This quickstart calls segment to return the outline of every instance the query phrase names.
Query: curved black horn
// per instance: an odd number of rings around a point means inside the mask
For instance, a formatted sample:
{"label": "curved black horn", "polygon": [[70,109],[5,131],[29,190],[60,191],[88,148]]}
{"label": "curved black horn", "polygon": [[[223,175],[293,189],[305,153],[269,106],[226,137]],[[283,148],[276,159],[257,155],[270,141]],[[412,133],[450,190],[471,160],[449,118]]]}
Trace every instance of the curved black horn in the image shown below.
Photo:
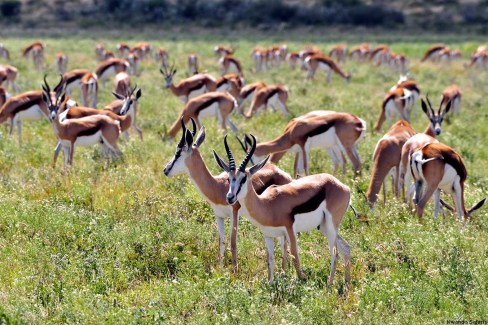
{"label": "curved black horn", "polygon": [[44,78],[44,84],[46,88],[45,90],[49,93],[50,93],[50,89],[49,85],[47,81],[47,74],[45,74],[43,80]]}
{"label": "curved black horn", "polygon": [[64,88],[64,84],[63,77],[60,73],[60,80],[56,86],[55,86],[53,90],[55,91],[56,95],[56,97],[59,97]]}
{"label": "curved black horn", "polygon": [[233,157],[232,152],[231,152],[227,142],[227,134],[224,138],[224,144],[226,152],[228,157],[229,163],[229,167],[231,171],[234,171],[236,168],[235,161]]}
{"label": "curved black horn", "polygon": [[433,116],[435,116],[435,113],[432,107],[432,105],[428,97],[428,92],[426,95],[426,99],[430,109]]}
{"label": "curved black horn", "polygon": [[247,153],[245,145],[242,141],[238,136],[235,136],[235,137],[241,146],[244,151],[245,152]]}
{"label": "curved black horn", "polygon": [[191,117],[190,118],[192,125],[192,129],[191,134],[194,138],[195,137],[197,129],[196,131],[196,124],[195,120]]}
{"label": "curved black horn", "polygon": [[187,131],[184,121],[184,117],[182,116],[180,120],[182,128],[182,135],[180,140],[177,146],[181,148],[184,146],[185,141],[186,129]]}
{"label": "curved black horn", "polygon": [[251,159],[253,155],[256,148],[256,138],[253,136],[255,135],[250,134],[250,135],[252,139],[252,143],[250,151],[247,154],[241,164],[239,168],[239,171],[244,172],[247,165]]}

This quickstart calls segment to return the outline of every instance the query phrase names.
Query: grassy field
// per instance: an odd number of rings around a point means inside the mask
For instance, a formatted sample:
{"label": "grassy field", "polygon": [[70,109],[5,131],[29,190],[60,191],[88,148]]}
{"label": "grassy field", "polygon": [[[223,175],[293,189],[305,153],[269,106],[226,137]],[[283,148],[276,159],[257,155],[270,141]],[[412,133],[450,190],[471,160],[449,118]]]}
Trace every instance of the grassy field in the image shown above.
{"label": "grassy field", "polygon": [[[370,223],[359,223],[349,211],[341,224],[341,235],[352,246],[352,288],[345,294],[342,260],[338,267],[334,285],[328,290],[325,286],[330,263],[326,239],[318,231],[299,235],[301,262],[308,279],[300,282],[291,267],[285,275],[277,265],[275,282],[268,285],[265,246],[262,234],[243,217],[240,225],[238,246],[239,272],[233,275],[228,251],[224,267],[219,268],[217,232],[212,211],[185,175],[168,179],[161,171],[174,153],[175,144],[161,140],[160,136],[175,120],[183,104],[165,88],[156,64],[150,61],[142,63],[142,76],[132,80],[143,89],[138,120],[144,134],[144,143],[133,134],[129,144],[120,144],[125,157],[115,162],[108,162],[100,158],[99,148],[78,148],[75,157],[75,166],[68,175],[63,175],[59,161],[56,169],[52,168],[52,155],[56,140],[48,121],[24,122],[23,146],[19,147],[17,138],[9,139],[3,126],[0,130],[0,323],[305,323],[444,323],[448,320],[488,320],[488,210],[484,206],[467,224],[460,224],[450,213],[433,221],[431,204],[421,222],[402,203],[392,198],[371,212],[364,201],[372,165],[371,157],[376,143],[386,129],[377,135],[371,131],[380,111],[383,95],[398,80],[398,74],[388,68],[348,62],[343,67],[353,75],[348,86],[336,76],[328,86],[322,74],[313,82],[306,82],[304,72],[283,67],[256,74],[250,73],[251,61],[249,54],[256,42],[243,40],[232,44],[238,46],[237,56],[246,68],[246,82],[284,83],[290,90],[289,107],[294,117],[312,110],[323,109],[351,112],[366,120],[369,130],[358,148],[364,164],[363,175],[354,181],[350,166],[347,174],[337,176],[353,189],[353,205],[368,216]],[[488,107],[485,97],[488,74],[465,71],[462,64],[479,43],[468,41],[448,44],[462,50],[465,58],[446,67],[418,61],[430,42],[390,42],[393,51],[406,53],[411,61],[411,75],[436,106],[442,90],[451,83],[459,84],[463,92],[460,114],[449,118],[444,124],[440,140],[456,149],[464,158],[468,172],[466,199],[468,207],[488,195],[488,155],[486,151]],[[47,45],[47,61],[50,65],[59,50],[69,55],[69,68],[95,68],[94,45],[99,40],[112,50],[123,36],[94,39],[79,37],[75,39],[43,38]],[[216,76],[218,72],[212,46],[229,40],[200,40],[152,39],[153,45],[167,48],[178,69],[176,81],[186,77],[186,54],[191,51],[199,53],[201,68]],[[259,140],[267,140],[280,135],[289,118],[266,111],[250,120],[235,115],[231,118],[241,131],[255,134]],[[13,58],[9,63],[20,69],[19,84],[23,90],[39,89],[44,72],[33,70],[32,62],[20,59],[20,49],[33,39],[7,38],[1,40],[11,51]],[[220,172],[212,157],[212,148],[223,154],[223,133],[214,119],[206,119],[207,138],[200,150],[212,173]],[[332,172],[332,163],[324,151],[314,150],[311,156],[311,173]],[[419,131],[425,130],[427,120],[419,109],[411,124]],[[101,107],[112,100],[110,87],[101,90],[99,102]],[[294,161],[288,154],[278,166],[291,173]],[[311,41],[305,38],[287,44],[293,50],[298,50]],[[230,142],[239,160],[243,157],[235,140]],[[51,66],[47,71],[52,84],[57,78]],[[327,51],[331,44],[323,42],[316,45]],[[260,42],[264,47],[272,44],[272,39]]]}

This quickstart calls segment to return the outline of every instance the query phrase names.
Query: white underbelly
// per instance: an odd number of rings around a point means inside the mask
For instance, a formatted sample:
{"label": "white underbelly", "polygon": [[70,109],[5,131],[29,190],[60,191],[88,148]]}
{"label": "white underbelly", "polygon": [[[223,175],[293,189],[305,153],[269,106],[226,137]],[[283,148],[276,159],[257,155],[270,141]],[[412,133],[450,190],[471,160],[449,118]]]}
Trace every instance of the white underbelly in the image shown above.
{"label": "white underbelly", "polygon": [[323,70],[327,72],[328,71],[330,70],[330,66],[327,64],[320,62],[319,61],[318,68],[319,70]]}
{"label": "white underbelly", "polygon": [[77,79],[72,82],[66,85],[66,89],[69,93],[72,89],[79,89],[81,86],[80,79]]}
{"label": "white underbelly", "polygon": [[228,83],[225,83],[223,84],[217,88],[217,91],[222,92],[229,91],[230,89],[230,87]]}
{"label": "white underbelly", "polygon": [[448,193],[452,193],[453,189],[454,182],[458,180],[460,178],[459,177],[455,169],[450,165],[446,163],[445,165],[443,178],[442,179],[438,186],[440,189]]}
{"label": "white underbelly", "polygon": [[312,137],[309,137],[306,142],[306,146],[310,148],[320,147],[327,148],[333,147],[338,145],[337,140],[335,127],[331,127],[325,132]]}
{"label": "white underbelly", "polygon": [[210,203],[211,201],[201,193],[207,202],[209,202],[212,209],[217,217],[221,217],[221,218],[225,217],[228,218],[232,216],[233,211],[232,206],[228,205],[219,205]]}
{"label": "white underbelly", "polygon": [[203,118],[217,115],[217,111],[219,106],[218,103],[213,103],[211,105],[199,112],[199,117],[200,119]]}
{"label": "white underbelly", "polygon": [[194,90],[189,93],[188,98],[190,99],[198,96],[204,94],[206,89],[205,85],[201,86],[203,87]]}
{"label": "white underbelly", "polygon": [[16,118],[19,120],[37,120],[41,119],[45,117],[40,108],[37,104],[27,109],[21,111],[17,114]]}
{"label": "white underbelly", "polygon": [[324,211],[326,211],[326,203],[322,202],[316,210],[307,213],[299,214],[295,215],[295,220],[294,225],[295,232],[309,231],[314,229],[318,227],[324,220]]}
{"label": "white underbelly", "polygon": [[239,74],[240,72],[237,66],[235,66],[237,65],[231,62],[229,65],[229,72]]}
{"label": "white underbelly", "polygon": [[108,68],[99,76],[100,81],[101,80],[106,79],[111,76],[116,74],[115,68],[112,66]]}
{"label": "white underbelly", "polygon": [[75,142],[75,146],[92,146],[101,142],[101,131],[97,131],[95,134],[87,136],[82,136],[77,138]]}

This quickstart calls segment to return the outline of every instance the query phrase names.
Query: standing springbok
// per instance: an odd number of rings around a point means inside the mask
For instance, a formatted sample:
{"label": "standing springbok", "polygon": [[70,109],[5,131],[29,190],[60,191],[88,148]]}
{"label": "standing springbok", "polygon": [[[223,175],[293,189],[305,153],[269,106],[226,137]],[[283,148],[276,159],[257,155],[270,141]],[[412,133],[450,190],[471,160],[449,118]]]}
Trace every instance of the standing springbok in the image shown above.
{"label": "standing springbok", "polygon": [[357,146],[359,142],[364,136],[366,132],[366,122],[352,114],[332,111],[312,111],[302,116],[292,119],[287,125],[282,135],[271,141],[259,143],[254,153],[253,159],[257,161],[270,154],[271,162],[276,163],[288,152],[292,152],[296,153],[296,157],[294,167],[294,175],[309,174],[309,153],[311,148],[319,147],[326,148],[333,161],[334,169],[334,173],[336,173],[340,164],[345,174],[345,161],[343,156],[347,156],[352,164],[355,173],[359,174],[361,170],[361,161],[357,150]]}
{"label": "standing springbok", "polygon": [[99,64],[95,71],[97,77],[102,83],[104,88],[108,78],[120,72],[129,72],[130,66],[128,62],[124,60],[116,58],[112,58],[104,61]]}
{"label": "standing springbok", "polygon": [[239,96],[238,96],[240,101],[239,104],[239,113],[243,114],[243,107],[247,102],[252,100],[254,97],[256,92],[259,88],[267,86],[263,83],[264,82],[258,81],[245,86],[241,88],[241,90]]}
{"label": "standing springbok", "polygon": [[68,58],[65,53],[60,52],[56,54],[56,55],[54,63],[56,68],[56,70],[59,74],[63,74],[66,73],[67,70]]}
{"label": "standing springbok", "polygon": [[370,51],[369,56],[369,61],[370,61],[377,66],[381,65],[382,64],[388,63],[390,56],[390,50],[388,46],[383,44],[380,44],[375,48]]}
{"label": "standing springbok", "polygon": [[299,52],[293,51],[291,52],[289,52],[286,57],[286,61],[288,61],[289,68],[291,69],[295,69],[297,65],[301,64],[299,63],[300,59]]}
{"label": "standing springbok", "polygon": [[199,67],[198,66],[198,56],[194,53],[190,53],[188,56],[188,66],[190,75],[193,75],[198,74]]}
{"label": "standing springbok", "polygon": [[178,117],[169,130],[167,135],[171,138],[175,138],[181,126],[180,121],[183,117],[183,122],[186,124],[191,117],[196,120],[199,127],[201,126],[201,119],[210,116],[217,116],[219,122],[223,130],[227,129],[227,123],[233,132],[237,132],[235,125],[231,122],[229,117],[233,110],[237,108],[237,101],[229,92],[212,92],[203,94],[188,101],[180,113]]}
{"label": "standing springbok", "polygon": [[[418,133],[409,138],[402,147],[401,158],[399,184],[399,192],[401,189],[404,199],[409,205],[413,197],[414,187],[410,186],[410,180],[412,176],[409,167],[410,163],[408,161],[413,152],[429,143],[435,143],[439,141],[435,138],[441,134],[442,123],[446,114],[448,113],[451,106],[450,100],[445,106],[443,111],[443,103],[440,104],[437,113],[434,110],[427,96],[426,98],[429,107],[422,99],[422,109],[429,120],[429,123],[424,133]],[[405,193],[405,184],[408,188],[406,195]]]}
{"label": "standing springbok", "polygon": [[[175,156],[165,165],[164,174],[169,177],[184,173],[188,174],[192,182],[204,198],[209,204],[214,212],[219,234],[219,265],[222,266],[225,249],[225,219],[230,217],[231,241],[232,263],[235,272],[237,269],[237,234],[239,219],[239,215],[242,211],[239,204],[230,205],[226,202],[225,197],[229,188],[229,184],[227,174],[223,173],[215,176],[211,175],[203,159],[199,150],[205,138],[205,130],[203,125],[195,139],[196,129],[196,123],[192,118],[193,131],[187,130],[181,119],[182,131],[181,141],[177,144]],[[252,180],[254,189],[260,194],[266,188],[274,184],[279,185],[285,184],[291,182],[292,178],[288,174],[272,164],[266,164],[260,172],[255,175]],[[282,246],[283,268],[286,268],[286,252],[283,239],[280,242]]]}
{"label": "standing springbok", "polygon": [[462,95],[462,93],[459,87],[458,86],[453,84],[445,88],[442,94],[442,98],[441,105],[445,107],[448,103],[452,103],[453,113],[458,115],[459,111],[459,107]]}
{"label": "standing springbok", "polygon": [[165,80],[165,86],[171,90],[173,94],[183,101],[183,103],[187,103],[189,100],[206,92],[213,92],[217,90],[217,86],[215,78],[207,74],[198,74],[188,78],[181,81],[176,85],[173,82],[173,77],[177,71],[173,64],[168,70],[168,66],[164,65],[160,68],[160,72],[163,76]]}
{"label": "standing springbok", "polygon": [[139,57],[140,59],[144,59],[147,57],[152,55],[152,46],[147,42],[139,42],[133,46],[131,50],[131,52],[132,52],[136,53]]}
{"label": "standing springbok", "polygon": [[238,98],[239,98],[241,90],[244,85],[244,79],[237,74],[228,74],[223,76],[216,81],[217,87],[217,91],[224,92],[229,92],[233,97]]}
{"label": "standing springbok", "polygon": [[340,75],[346,83],[350,80],[350,75],[341,70],[339,66],[329,57],[322,54],[316,54],[307,57],[304,62],[304,64],[308,72],[307,77],[308,80],[312,80],[318,70],[325,70],[327,77],[327,83],[330,83],[332,75],[332,71]]}
{"label": "standing springbok", "polygon": [[117,141],[121,131],[119,122],[107,116],[99,114],[81,118],[70,119],[66,118],[62,120],[58,113],[61,103],[65,102],[65,94],[62,88],[62,78],[60,82],[56,87],[58,89],[53,97],[46,79],[43,86],[42,99],[49,110],[49,115],[53,125],[54,132],[57,137],[64,152],[65,159],[64,162],[64,168],[68,164],[72,166],[74,153],[76,146],[92,146],[97,144],[101,144],[103,152],[109,151],[116,156],[122,155],[117,145]]}
{"label": "standing springbok", "polygon": [[17,93],[21,91],[21,90],[17,83],[16,84],[16,80],[18,73],[18,69],[10,65],[0,64],[0,87],[5,81],[5,87],[11,86],[9,87],[11,87],[13,91]]}
{"label": "standing springbok", "polygon": [[169,55],[166,49],[162,48],[160,48],[155,52],[154,57],[155,61],[160,63],[162,67],[163,66],[168,65],[169,61]]}
{"label": "standing springbok", "polygon": [[282,85],[277,84],[275,85],[266,85],[259,87],[255,88],[254,94],[249,111],[243,115],[247,118],[251,118],[255,114],[257,114],[260,110],[265,109],[269,106],[273,107],[273,111],[276,111],[277,109],[281,109],[283,115],[288,115],[289,111],[286,104],[288,99],[288,89]]}
{"label": "standing springbok", "polygon": [[2,57],[8,60],[10,60],[10,53],[8,49],[3,45],[5,44],[0,43],[0,57]]}
{"label": "standing springbok", "polygon": [[349,57],[353,60],[357,60],[359,62],[363,62],[368,58],[369,54],[371,51],[370,45],[367,43],[363,43],[351,49],[349,53]]}
{"label": "standing springbok", "polygon": [[383,185],[383,196],[384,202],[386,204],[387,178],[390,174],[392,177],[392,190],[396,197],[398,197],[398,186],[402,147],[409,138],[416,134],[416,132],[407,121],[401,120],[393,125],[390,129],[377,143],[373,155],[373,167],[370,181],[366,195],[370,208],[374,208],[377,201],[377,195]]}
{"label": "standing springbok", "polygon": [[131,92],[132,88],[131,87],[131,82],[129,74],[125,72],[120,72],[115,75],[114,80],[114,92],[118,94],[126,94],[130,92]]}
{"label": "standing springbok", "polygon": [[487,46],[479,46],[476,51],[472,54],[470,63],[468,64],[464,64],[465,68],[470,68],[474,66],[482,70],[486,70],[488,66],[488,53]]}
{"label": "standing springbok", "polygon": [[446,48],[447,47],[443,44],[436,44],[432,46],[426,51],[426,52],[420,62],[423,62],[429,59],[433,62],[435,62],[439,60],[439,55],[442,50]]}
{"label": "standing springbok", "polygon": [[338,44],[334,46],[333,46],[329,52],[329,55],[333,60],[335,57],[338,63],[347,61],[346,60],[347,54],[347,45],[343,44]]}
{"label": "standing springbok", "polygon": [[239,60],[237,59],[232,55],[227,55],[221,58],[220,57],[219,63],[221,75],[223,75],[229,73],[234,73],[240,76],[240,77],[244,77],[243,76],[242,66]]}
{"label": "standing springbok", "polygon": [[[415,197],[417,217],[422,217],[425,206],[434,194],[434,217],[436,219],[441,207],[440,190],[452,195],[454,201],[459,221],[469,218],[474,211],[482,207],[485,202],[486,198],[483,199],[468,210],[466,210],[464,198],[464,184],[467,178],[467,172],[461,156],[455,151],[447,145],[440,143],[429,143],[413,152],[410,158],[410,169],[415,181],[415,188],[416,192]],[[449,210],[454,211],[454,209],[445,203]],[[426,187],[424,192],[421,188]]]}
{"label": "standing springbok", "polygon": [[139,61],[140,61],[140,57],[136,52],[132,52],[132,50],[127,56],[127,60],[129,63],[129,73],[133,75],[138,76],[140,75],[138,71]]}
{"label": "standing springbok", "polygon": [[93,73],[85,73],[80,80],[80,84],[81,100],[83,106],[89,106],[91,102],[91,107],[96,108],[98,101],[98,82],[97,75]]}
{"label": "standing springbok", "polygon": [[410,122],[411,111],[415,101],[415,98],[412,91],[411,91],[406,88],[399,86],[393,90],[390,90],[385,96],[382,103],[382,109],[378,120],[374,128],[375,131],[379,131],[386,120],[389,128],[392,122],[391,119],[394,114],[398,115],[400,118]]}
{"label": "standing springbok", "polygon": [[221,58],[227,55],[233,55],[236,50],[237,49],[233,47],[229,48],[226,47],[221,45],[218,45],[214,47],[214,53],[220,58]]}
{"label": "standing springbok", "polygon": [[116,49],[118,54],[118,57],[121,58],[125,59],[129,53],[131,49],[131,48],[127,43],[121,42],[116,45]]}
{"label": "standing springbok", "polygon": [[270,186],[258,196],[251,182],[252,177],[265,165],[269,157],[248,169],[246,168],[256,148],[256,140],[252,135],[253,141],[251,150],[245,157],[238,169],[225,138],[224,142],[229,162],[228,166],[214,151],[214,157],[218,165],[228,173],[229,189],[226,198],[227,204],[235,204],[239,201],[244,207],[249,220],[261,230],[265,238],[268,255],[268,276],[269,282],[273,282],[274,258],[274,238],[284,237],[290,246],[292,259],[298,278],[303,279],[307,277],[301,269],[297,238],[297,233],[318,229],[328,238],[331,260],[330,275],[328,281],[328,286],[332,286],[339,252],[345,261],[345,284],[349,287],[351,262],[349,244],[339,236],[339,226],[351,202],[351,192],[349,188],[331,175],[327,174],[320,174],[304,177],[283,185]]}
{"label": "standing springbok", "polygon": [[25,48],[23,49],[22,53],[23,57],[27,58],[30,56],[32,57],[34,65],[37,69],[41,69],[43,67],[44,59],[44,51],[45,47],[46,47],[44,43],[37,41],[30,44]]}
{"label": "standing springbok", "polygon": [[97,43],[95,47],[95,52],[97,61],[103,61],[104,59],[104,54],[105,48],[103,44],[99,43]]}

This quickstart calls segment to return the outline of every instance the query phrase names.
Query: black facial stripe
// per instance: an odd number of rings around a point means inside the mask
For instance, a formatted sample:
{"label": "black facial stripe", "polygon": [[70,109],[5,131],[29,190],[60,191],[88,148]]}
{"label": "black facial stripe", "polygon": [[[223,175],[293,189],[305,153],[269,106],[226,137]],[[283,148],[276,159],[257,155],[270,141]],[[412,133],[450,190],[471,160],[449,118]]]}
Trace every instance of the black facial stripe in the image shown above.
{"label": "black facial stripe", "polygon": [[242,187],[246,181],[247,179],[247,175],[243,177],[240,183],[237,191],[235,196],[237,197],[240,192],[242,188]]}
{"label": "black facial stripe", "polygon": [[181,155],[181,151],[183,151],[179,148],[178,148],[175,153],[174,158],[172,159],[170,167],[169,166],[168,171],[171,171],[174,166],[174,165],[178,159],[179,159]]}

